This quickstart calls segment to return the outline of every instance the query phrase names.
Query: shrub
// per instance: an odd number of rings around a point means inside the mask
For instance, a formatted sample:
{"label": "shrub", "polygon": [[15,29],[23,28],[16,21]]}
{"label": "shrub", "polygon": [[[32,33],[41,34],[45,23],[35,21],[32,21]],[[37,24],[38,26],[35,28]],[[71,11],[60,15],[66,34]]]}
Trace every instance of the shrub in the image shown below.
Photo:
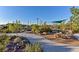
{"label": "shrub", "polygon": [[4,35],[0,36],[0,50],[1,52],[5,50],[6,46],[9,42],[10,40],[10,36],[9,38],[6,34],[2,34]]}
{"label": "shrub", "polygon": [[32,26],[32,32],[35,33],[40,33],[47,32],[51,32],[52,31],[50,27],[46,24],[40,25],[35,25],[37,24],[33,25]]}
{"label": "shrub", "polygon": [[43,51],[39,43],[35,43],[33,44],[27,44],[25,50],[25,52],[42,52]]}
{"label": "shrub", "polygon": [[39,33],[39,25],[34,24],[33,26],[32,24],[32,32],[35,33]]}
{"label": "shrub", "polygon": [[50,27],[48,26],[41,26],[40,28],[39,26],[39,31],[40,33],[47,32],[51,32],[52,31]]}

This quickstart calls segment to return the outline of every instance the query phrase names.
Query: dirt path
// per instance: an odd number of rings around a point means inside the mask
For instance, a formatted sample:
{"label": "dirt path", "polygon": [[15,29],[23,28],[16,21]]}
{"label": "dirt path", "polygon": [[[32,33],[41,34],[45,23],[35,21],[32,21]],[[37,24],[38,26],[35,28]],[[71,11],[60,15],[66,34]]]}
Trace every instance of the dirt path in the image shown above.
{"label": "dirt path", "polygon": [[[13,35],[22,36],[28,38],[31,43],[39,42],[40,43],[42,47],[45,52],[75,52],[79,51],[79,46],[71,46],[60,44],[58,44],[50,40],[45,39],[44,37],[33,34],[25,33],[9,33],[6,35]],[[1,33],[0,35],[2,35]]]}

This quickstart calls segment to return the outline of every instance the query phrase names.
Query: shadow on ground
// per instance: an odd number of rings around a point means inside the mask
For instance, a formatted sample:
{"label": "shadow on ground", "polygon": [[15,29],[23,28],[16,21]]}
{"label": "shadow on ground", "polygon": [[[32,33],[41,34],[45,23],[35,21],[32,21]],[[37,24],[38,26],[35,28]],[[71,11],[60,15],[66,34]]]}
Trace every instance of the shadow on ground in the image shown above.
{"label": "shadow on ground", "polygon": [[33,43],[38,42],[40,43],[45,53],[46,52],[71,52],[72,50],[72,48],[68,48],[65,46],[59,46],[52,44],[50,40],[45,40],[38,38],[29,37],[31,42]]}
{"label": "shadow on ground", "polygon": [[[20,33],[9,33],[6,35],[11,35],[12,36],[13,35],[22,36],[28,39],[30,39],[28,40],[32,43],[39,42],[40,43],[42,47],[44,52],[72,52],[74,48],[68,48],[67,46],[63,46],[55,45],[55,43],[53,43],[53,41],[45,39],[46,38],[36,35],[32,34]],[[1,35],[2,35],[2,34],[1,33]]]}

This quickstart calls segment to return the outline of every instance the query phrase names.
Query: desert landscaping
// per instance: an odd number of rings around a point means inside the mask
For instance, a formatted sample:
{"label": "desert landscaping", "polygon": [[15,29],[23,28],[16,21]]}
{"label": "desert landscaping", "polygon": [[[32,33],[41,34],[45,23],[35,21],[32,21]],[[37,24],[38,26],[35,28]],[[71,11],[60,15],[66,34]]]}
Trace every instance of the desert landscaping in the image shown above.
{"label": "desert landscaping", "polygon": [[62,20],[54,21],[56,20],[52,21],[52,24],[48,24],[46,21],[42,22],[43,21],[39,22],[38,20],[40,20],[40,18],[37,18],[37,22],[38,23],[33,24],[29,24],[29,22],[27,25],[20,22],[22,21],[18,20],[17,20],[10,23],[9,21],[8,23],[4,25],[0,25],[0,52],[71,52],[76,51],[74,52],[78,51],[79,53],[79,22],[78,24],[79,20],[79,8],[73,7],[71,9],[70,7],[71,14],[72,14],[70,18],[69,19],[69,20],[64,19]]}

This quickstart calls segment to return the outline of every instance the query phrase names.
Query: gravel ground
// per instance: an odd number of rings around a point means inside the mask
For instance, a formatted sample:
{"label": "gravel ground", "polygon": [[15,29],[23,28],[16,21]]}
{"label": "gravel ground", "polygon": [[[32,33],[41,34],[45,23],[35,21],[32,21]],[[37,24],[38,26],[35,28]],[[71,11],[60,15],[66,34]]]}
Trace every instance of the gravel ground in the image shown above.
{"label": "gravel ground", "polygon": [[[29,33],[31,34],[27,33],[8,33],[6,34],[10,36],[11,34],[11,36],[14,35],[26,37],[31,43],[35,43],[36,42],[40,43],[45,53],[46,52],[79,52],[79,46],[71,46],[64,44],[57,44],[57,43],[50,40],[48,40],[41,36],[33,34]],[[3,34],[1,33],[0,33],[1,36]]]}

